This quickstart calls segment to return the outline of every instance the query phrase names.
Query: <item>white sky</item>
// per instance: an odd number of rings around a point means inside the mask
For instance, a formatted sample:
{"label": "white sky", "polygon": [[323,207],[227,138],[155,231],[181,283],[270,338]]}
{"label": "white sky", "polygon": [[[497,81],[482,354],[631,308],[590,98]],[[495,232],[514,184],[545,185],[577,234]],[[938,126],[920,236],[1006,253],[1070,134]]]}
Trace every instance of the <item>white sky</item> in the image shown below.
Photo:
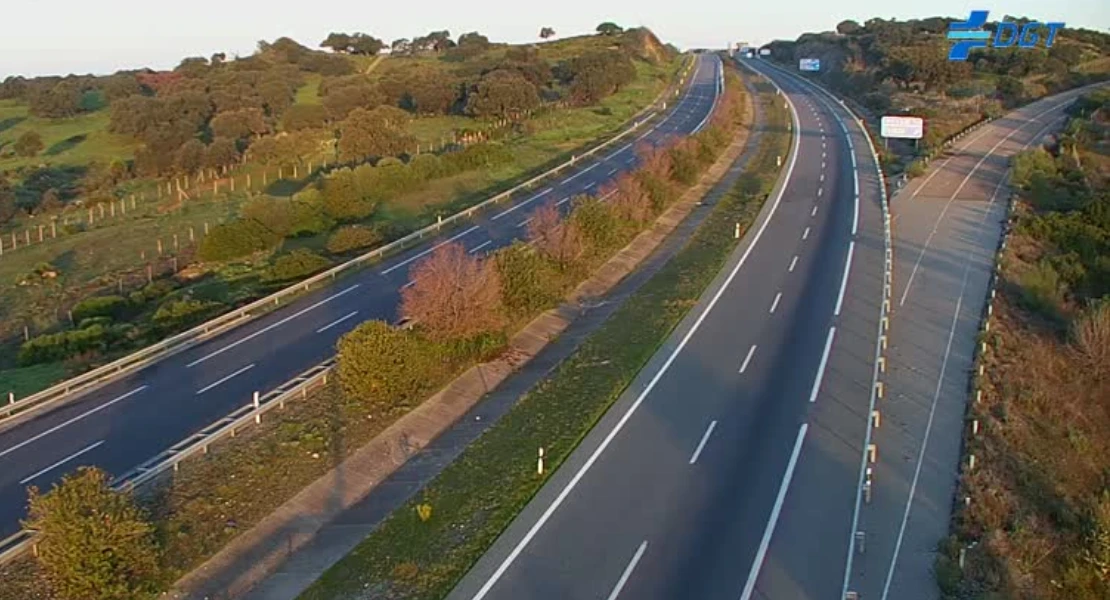
{"label": "white sky", "polygon": [[122,68],[172,68],[186,55],[251,54],[258,40],[289,36],[313,48],[331,31],[362,31],[388,41],[447,28],[453,36],[476,29],[496,41],[521,42],[535,40],[541,26],[552,26],[560,36],[590,32],[600,21],[611,20],[623,26],[648,26],[664,40],[682,47],[723,48],[727,43],[742,40],[758,44],[777,39],[793,39],[805,31],[831,30],[839,21],[850,18],[862,21],[875,16],[904,19],[934,16],[966,16],[970,9],[990,10],[992,19],[1011,14],[1104,31],[1110,27],[1110,0],[999,0],[994,3],[947,0],[895,4],[884,0],[703,0],[699,3],[668,0],[557,0],[553,2],[490,0],[425,0],[414,2],[369,2],[356,0],[243,2],[231,0],[39,0],[10,0],[0,21],[0,79],[12,74],[33,75],[77,73],[106,74]]}

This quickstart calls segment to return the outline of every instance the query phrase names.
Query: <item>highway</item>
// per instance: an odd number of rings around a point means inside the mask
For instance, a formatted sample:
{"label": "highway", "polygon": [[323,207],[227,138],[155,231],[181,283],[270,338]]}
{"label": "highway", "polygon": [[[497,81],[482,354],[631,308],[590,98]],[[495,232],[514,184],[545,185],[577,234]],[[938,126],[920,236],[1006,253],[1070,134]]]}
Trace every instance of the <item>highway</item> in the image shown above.
{"label": "highway", "polygon": [[954,144],[924,176],[913,180],[892,199],[894,243],[893,313],[890,340],[889,398],[882,405],[884,425],[874,432],[878,450],[873,501],[861,514],[860,527],[868,536],[867,553],[858,559],[851,586],[864,598],[910,600],[936,599],[940,596],[932,570],[938,543],[947,535],[959,470],[961,438],[966,428],[965,411],[980,321],[1009,199],[1007,175],[1011,157],[1062,126],[1065,109],[1081,91],[1069,91],[1031,104],[991,122]]}
{"label": "highway", "polygon": [[784,175],[754,225],[703,297],[597,426],[448,597],[453,600],[600,598],[661,599],[842,598],[875,365],[882,294],[884,247],[878,172],[864,134],[843,108],[759,60],[748,63],[778,82],[792,106],[794,150],[785,160]]}
{"label": "highway", "polygon": [[628,142],[560,174],[558,180],[503,203],[502,208],[478,216],[472,226],[461,228],[305,296],[280,309],[105,386],[78,399],[0,432],[0,540],[18,530],[18,519],[25,515],[26,487],[33,484],[44,490],[79,465],[97,465],[114,474],[122,474],[250,401],[253,392],[269,390],[334,354],[335,341],[363,321],[372,319],[395,320],[401,289],[409,280],[409,268],[438,245],[454,240],[473,253],[487,253],[522,237],[531,211],[549,201],[565,209],[574,195],[596,192],[599,187],[636,165],[635,146],[698,130],[705,124],[720,91],[722,65],[716,56],[701,54],[684,96],[664,115],[628,137]]}

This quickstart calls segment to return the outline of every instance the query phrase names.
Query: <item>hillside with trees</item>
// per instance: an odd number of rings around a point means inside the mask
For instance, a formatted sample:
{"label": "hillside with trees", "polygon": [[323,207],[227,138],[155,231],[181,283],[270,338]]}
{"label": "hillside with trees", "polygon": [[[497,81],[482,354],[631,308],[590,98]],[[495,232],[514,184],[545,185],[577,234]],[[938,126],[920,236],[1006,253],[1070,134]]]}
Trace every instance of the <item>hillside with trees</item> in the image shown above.
{"label": "hillside with trees", "polygon": [[[1110,77],[1110,34],[1082,29],[1065,28],[1059,32],[1052,47],[973,50],[968,61],[949,61],[947,55],[950,43],[945,36],[950,23],[959,19],[937,17],[904,21],[871,18],[862,24],[849,20],[837,24],[836,31],[804,34],[792,41],[775,41],[768,44],[773,59],[796,70],[799,58],[820,58],[819,80],[854,101],[873,115],[912,114],[926,118],[925,136],[917,149],[907,144],[892,144],[890,149],[908,159],[938,148],[948,136],[987,116],[998,116],[1005,110],[1043,96]],[[887,155],[888,166],[900,168],[893,155]],[[1005,19],[1024,24],[1032,19]]]}
{"label": "hillside with trees", "polygon": [[[0,88],[0,278],[0,387],[22,396],[68,374],[83,370],[395,239],[526,178],[619,127],[658,96],[683,63],[677,51],[646,29],[605,28],[605,32],[520,45],[499,44],[474,31],[455,36],[444,30],[387,43],[365,33],[331,33],[314,48],[287,38],[261,43],[250,57],[188,57],[170,71],[133,70],[106,76],[6,78]],[[112,310],[86,311],[108,298]],[[540,38],[554,38],[551,28],[542,28]]]}

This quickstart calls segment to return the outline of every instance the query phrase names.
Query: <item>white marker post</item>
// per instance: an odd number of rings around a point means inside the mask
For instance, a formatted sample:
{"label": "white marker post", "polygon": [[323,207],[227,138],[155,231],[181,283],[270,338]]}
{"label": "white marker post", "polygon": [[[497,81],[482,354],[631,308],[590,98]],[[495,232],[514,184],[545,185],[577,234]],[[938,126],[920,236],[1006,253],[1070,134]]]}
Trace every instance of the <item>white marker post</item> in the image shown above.
{"label": "white marker post", "polygon": [[538,451],[537,472],[538,475],[544,475],[544,450],[541,446]]}

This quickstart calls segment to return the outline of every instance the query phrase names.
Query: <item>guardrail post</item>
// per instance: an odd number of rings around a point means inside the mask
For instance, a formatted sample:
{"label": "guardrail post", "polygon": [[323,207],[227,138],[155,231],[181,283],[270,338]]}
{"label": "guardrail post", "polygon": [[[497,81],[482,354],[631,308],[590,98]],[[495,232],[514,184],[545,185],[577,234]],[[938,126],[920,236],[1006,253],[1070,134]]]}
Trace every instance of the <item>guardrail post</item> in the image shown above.
{"label": "guardrail post", "polygon": [[15,397],[14,392],[9,392],[8,395],[8,403],[10,404],[14,404],[15,402]]}

